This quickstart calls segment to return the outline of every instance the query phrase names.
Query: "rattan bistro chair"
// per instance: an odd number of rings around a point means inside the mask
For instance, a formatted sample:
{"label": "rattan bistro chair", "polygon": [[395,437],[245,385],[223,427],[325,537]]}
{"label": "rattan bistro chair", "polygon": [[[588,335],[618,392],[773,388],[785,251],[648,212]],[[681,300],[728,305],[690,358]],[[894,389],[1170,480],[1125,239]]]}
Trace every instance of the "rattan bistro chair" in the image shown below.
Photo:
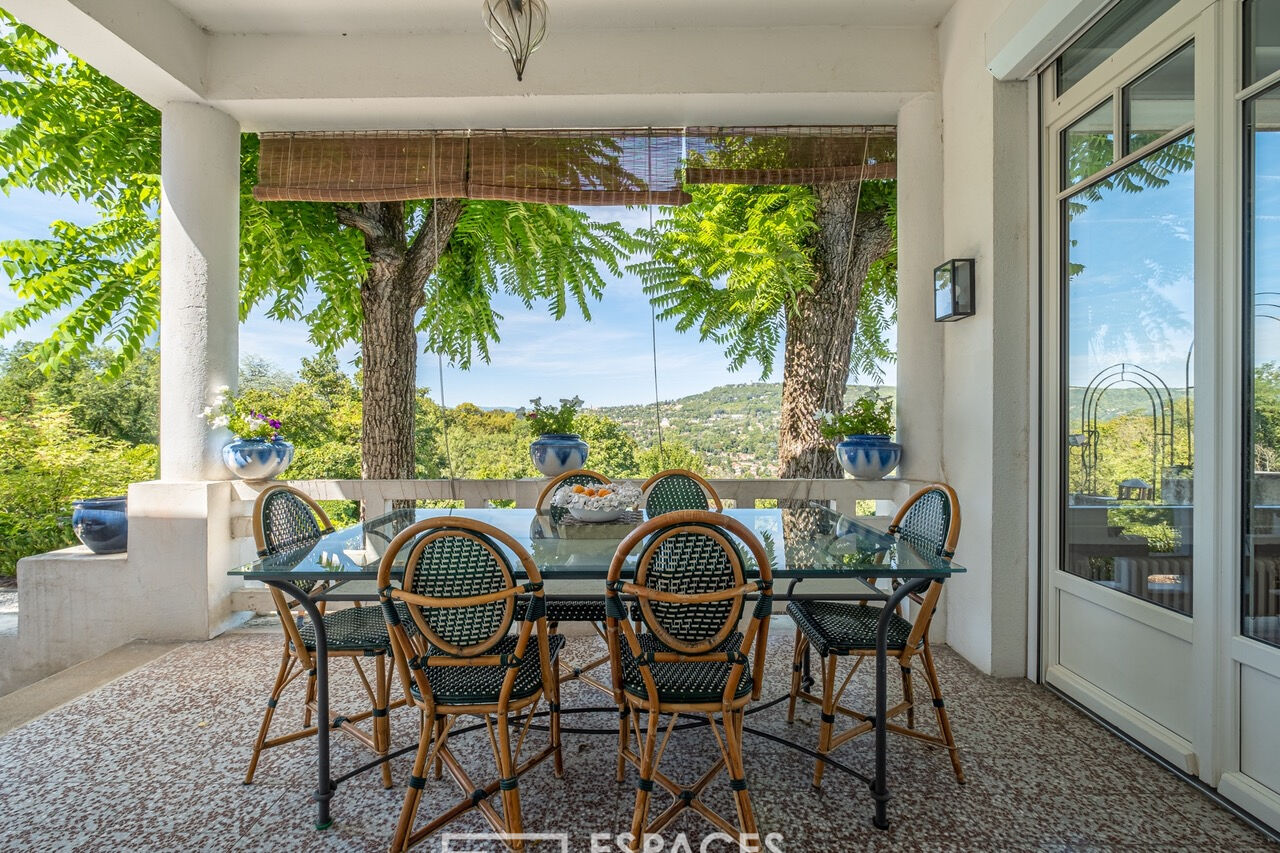
{"label": "rattan bistro chair", "polygon": [[[824,756],[843,743],[874,729],[873,717],[840,705],[843,693],[862,660],[875,656],[877,622],[882,610],[862,603],[818,601],[792,601],[786,610],[797,625],[788,721],[793,722],[797,698],[822,706],[819,751]],[[911,594],[915,612],[911,622],[896,612],[889,616],[888,654],[898,661],[902,675],[903,701],[886,711],[886,730],[947,748],[958,782],[965,780],[929,643],[928,629],[942,589],[942,582],[934,579],[921,594]],[[945,484],[931,484],[912,495],[897,512],[887,531],[918,551],[951,560],[960,531],[960,509],[955,491]],[[936,735],[915,729],[915,699],[912,681],[912,666],[915,658],[921,659],[939,729]],[[821,659],[822,697],[801,690],[801,662],[810,647]],[[853,665],[837,689],[837,664],[841,657],[855,657]],[[833,735],[836,714],[852,718],[853,728]],[[817,760],[813,785],[820,786],[825,762]],[[906,713],[905,727],[890,721]]]}
{"label": "rattan bistro chair", "polygon": [[[540,573],[525,549],[504,532],[476,520],[441,516],[416,523],[394,537],[379,565],[378,587],[400,677],[424,717],[418,747],[391,850],[403,851],[463,814],[477,808],[497,833],[522,833],[519,775],[553,755],[556,776],[563,776],[559,726],[559,683],[555,669],[564,638],[548,634]],[[500,777],[482,786],[473,782],[448,746],[449,733],[464,714],[482,718]],[[464,798],[420,828],[414,829],[428,764],[433,761],[439,778],[442,762],[462,790]],[[549,708],[550,744],[522,763],[519,756],[537,706],[545,695]],[[391,572],[399,550],[410,546],[401,589],[391,586]],[[518,559],[528,581],[518,584],[504,547]],[[499,812],[487,799],[500,790],[503,809]],[[408,631],[399,604],[405,605],[415,631]],[[519,728],[513,747],[511,724]],[[509,632],[518,615],[518,631]]]}
{"label": "rattan bistro chair", "polygon": [[[757,832],[745,776],[742,743],[744,709],[760,692],[772,595],[771,567],[761,543],[744,524],[718,513],[688,510],[664,514],[641,525],[619,544],[606,581],[607,632],[615,699],[620,710],[618,781],[622,781],[627,760],[638,768],[639,778],[632,828],[632,849],[641,849],[645,834],[659,832],[683,809],[690,808],[733,837]],[[657,769],[680,714],[705,714],[721,758],[692,785],[685,787]],[[702,791],[723,770],[727,770],[737,813],[737,826],[714,811],[702,800]],[[647,821],[654,781],[673,794],[673,802],[652,822]],[[628,621],[620,595],[636,596],[646,633],[640,635]],[[758,580],[746,580],[744,561],[733,537],[747,544],[759,572]],[[631,551],[643,542],[633,582],[621,581],[623,567]],[[737,630],[748,594],[760,595],[744,633]],[[670,714],[670,721],[659,745],[660,714]],[[638,717],[648,715],[644,734]],[[634,732],[636,749],[630,747]]]}
{"label": "rattan bistro chair", "polygon": [[641,502],[649,519],[676,510],[710,510],[713,506],[717,512],[723,509],[722,502],[712,486],[703,478],[695,473],[684,469],[670,469],[656,474],[643,484]]}
{"label": "rattan bistro chair", "polygon": [[[369,701],[369,709],[348,716],[331,713],[333,725],[352,736],[380,756],[386,756],[390,742],[388,708],[403,706],[405,701],[390,702],[389,638],[379,607],[351,608],[325,613],[320,602],[330,658],[350,658]],[[251,784],[263,750],[316,734],[312,719],[316,706],[315,628],[310,621],[292,611],[296,604],[275,587],[268,588],[285,632],[282,660],[268,701],[244,782]],[[253,530],[260,557],[311,548],[319,538],[334,530],[326,514],[312,498],[287,485],[275,484],[260,492],[253,511]],[[285,688],[303,673],[307,675],[302,729],[268,738],[276,706]],[[307,593],[317,592],[315,581],[299,581],[294,584]],[[384,787],[391,787],[390,765],[384,761],[381,768]],[[364,658],[374,672],[372,685],[360,662]],[[356,724],[372,717],[371,732]]]}

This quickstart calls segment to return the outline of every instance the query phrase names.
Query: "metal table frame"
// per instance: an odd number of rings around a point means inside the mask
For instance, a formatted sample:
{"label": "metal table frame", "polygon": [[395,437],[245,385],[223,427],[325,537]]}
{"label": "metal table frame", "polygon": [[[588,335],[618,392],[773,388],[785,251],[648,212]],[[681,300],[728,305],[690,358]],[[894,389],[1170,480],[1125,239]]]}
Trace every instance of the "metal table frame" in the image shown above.
{"label": "metal table frame", "polygon": [[[874,803],[873,825],[880,830],[888,829],[887,806],[891,797],[887,783],[887,645],[889,617],[910,594],[921,591],[933,580],[946,580],[951,573],[940,571],[936,573],[906,578],[891,592],[878,591],[862,582],[863,590],[855,594],[796,595],[794,589],[806,576],[790,576],[787,591],[775,600],[841,600],[884,601],[876,630],[874,726],[874,776],[870,778],[816,750],[758,729],[743,727],[746,731],[822,760],[830,767],[866,782],[869,786]],[[332,826],[331,801],[338,784],[416,748],[412,745],[360,766],[335,780],[331,775],[328,659],[327,638],[319,605],[321,601],[347,600],[377,600],[367,594],[343,595],[340,591],[341,583],[314,595],[299,588],[292,580],[312,580],[285,572],[260,571],[250,576],[296,600],[315,627],[317,783],[313,798],[317,805],[315,828],[322,831]],[[618,735],[615,727],[604,729],[562,728],[563,733]],[[789,693],[749,709],[748,714],[765,710],[789,698]],[[803,665],[805,690],[814,684],[807,653]],[[561,714],[617,711],[611,708],[562,709]],[[829,571],[816,571],[806,577],[841,577]],[[705,721],[691,721],[678,728],[706,725]],[[352,581],[365,579],[362,573],[347,573]],[[886,566],[880,576],[889,577],[894,571]],[[851,580],[866,580],[856,575],[843,575]],[[459,734],[471,729],[465,728],[454,733]]]}

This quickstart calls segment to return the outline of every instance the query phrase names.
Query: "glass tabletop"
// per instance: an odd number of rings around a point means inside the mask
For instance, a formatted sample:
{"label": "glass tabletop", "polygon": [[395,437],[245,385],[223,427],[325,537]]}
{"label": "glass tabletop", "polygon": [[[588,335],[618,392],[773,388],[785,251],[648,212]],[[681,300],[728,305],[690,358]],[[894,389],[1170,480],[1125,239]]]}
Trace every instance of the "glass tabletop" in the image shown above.
{"label": "glass tabletop", "polygon": [[[467,509],[400,509],[329,534],[303,547],[265,557],[231,570],[228,574],[263,580],[353,580],[375,577],[382,554],[394,536],[415,522],[438,516],[461,516],[485,522],[507,533],[529,552],[545,579],[604,579],[619,542],[631,528],[615,524],[583,531],[589,525],[559,525],[532,509]],[[863,577],[945,577],[965,571],[961,566],[896,539],[862,521],[818,505],[787,509],[729,509],[724,513],[740,521],[760,538],[776,579]],[[751,575],[755,574],[748,549],[742,548]],[[627,562],[633,567],[638,546]],[[519,561],[512,560],[514,568],[519,571]]]}

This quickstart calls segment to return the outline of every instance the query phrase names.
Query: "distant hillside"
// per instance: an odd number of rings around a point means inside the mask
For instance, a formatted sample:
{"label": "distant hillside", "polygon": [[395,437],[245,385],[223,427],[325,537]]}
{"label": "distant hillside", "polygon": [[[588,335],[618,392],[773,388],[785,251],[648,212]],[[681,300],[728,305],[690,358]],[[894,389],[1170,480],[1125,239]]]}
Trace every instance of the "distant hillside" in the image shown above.
{"label": "distant hillside", "polygon": [[[661,402],[664,439],[676,439],[688,445],[703,456],[712,475],[722,477],[776,477],[778,460],[777,445],[782,389],[781,383],[757,383],[718,386],[702,393]],[[621,423],[642,447],[656,443],[658,426],[653,403],[606,407],[594,410]],[[845,402],[855,399],[868,391],[870,386],[849,385]],[[884,387],[881,392],[892,398],[894,388]]]}

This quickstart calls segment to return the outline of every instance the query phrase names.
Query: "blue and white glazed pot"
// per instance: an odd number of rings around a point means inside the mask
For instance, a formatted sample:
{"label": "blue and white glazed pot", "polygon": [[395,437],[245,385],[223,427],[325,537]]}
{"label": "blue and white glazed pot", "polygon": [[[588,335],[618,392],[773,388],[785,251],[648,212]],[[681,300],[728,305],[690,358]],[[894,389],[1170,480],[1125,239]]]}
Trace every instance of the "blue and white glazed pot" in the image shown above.
{"label": "blue and white glazed pot", "polygon": [[903,449],[902,445],[892,441],[885,435],[849,435],[836,445],[835,451],[838,462],[844,470],[857,479],[882,479],[897,467],[901,460]]}
{"label": "blue and white glazed pot", "polygon": [[531,443],[530,450],[532,462],[538,471],[548,477],[554,477],[565,472],[585,467],[588,451],[588,444],[577,434],[564,434],[548,433],[541,435]]}
{"label": "blue and white glazed pot", "polygon": [[78,539],[94,553],[101,554],[121,553],[127,550],[128,519],[127,510],[127,497],[118,497],[78,500],[73,502],[72,527]]}
{"label": "blue and white glazed pot", "polygon": [[222,455],[224,463],[231,473],[244,480],[269,480],[286,470],[293,458],[294,448],[290,442],[282,439],[269,440],[265,439],[242,439],[238,438],[223,446]]}

